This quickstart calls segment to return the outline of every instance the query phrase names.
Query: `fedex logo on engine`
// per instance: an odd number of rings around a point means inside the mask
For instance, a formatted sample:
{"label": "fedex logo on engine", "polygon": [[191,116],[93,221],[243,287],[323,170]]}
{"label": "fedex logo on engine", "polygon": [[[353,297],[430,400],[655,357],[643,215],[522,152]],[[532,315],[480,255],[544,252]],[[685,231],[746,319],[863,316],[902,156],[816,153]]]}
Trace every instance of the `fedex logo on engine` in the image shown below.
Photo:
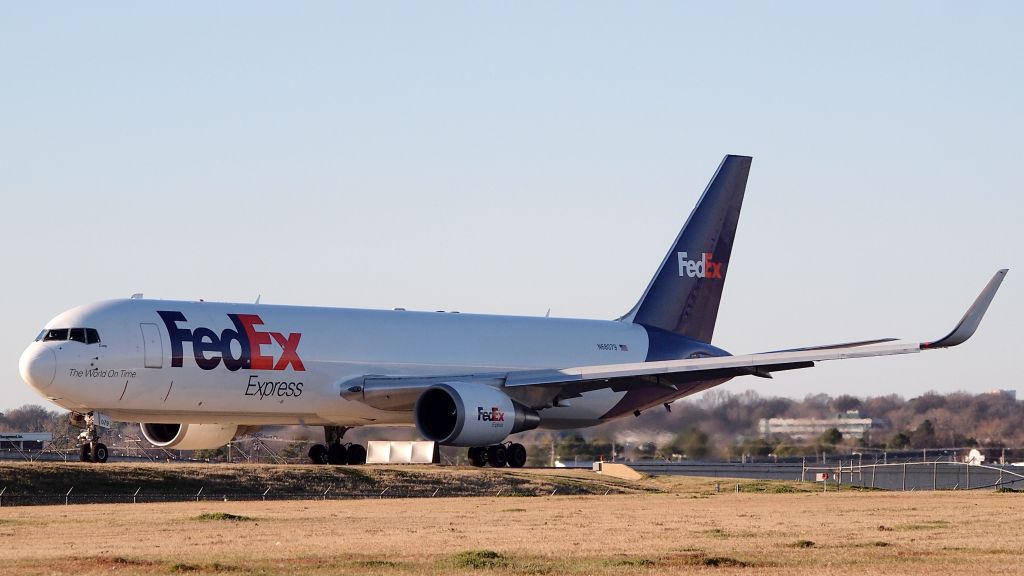
{"label": "fedex logo on engine", "polygon": [[[297,371],[305,371],[304,366],[297,350],[302,334],[262,331],[257,328],[265,323],[257,314],[227,314],[234,328],[227,328],[218,333],[206,327],[198,327],[192,330],[178,325],[187,322],[186,317],[179,311],[158,311],[167,329],[171,341],[172,367],[181,367],[183,363],[183,342],[190,342],[196,364],[203,370],[213,370],[222,362],[229,371],[236,371],[240,369],[265,370],[286,370],[290,367]],[[237,354],[231,345],[236,342]],[[279,353],[271,346],[275,342]]]}
{"label": "fedex logo on engine", "polygon": [[697,278],[722,279],[722,262],[715,262],[712,260],[713,254],[709,252],[702,253],[699,260],[689,260],[687,252],[678,252],[679,276],[684,277]]}
{"label": "fedex logo on engine", "polygon": [[483,407],[478,407],[478,421],[500,422],[504,422],[505,418],[505,413],[497,407],[492,407],[489,411],[485,411]]}

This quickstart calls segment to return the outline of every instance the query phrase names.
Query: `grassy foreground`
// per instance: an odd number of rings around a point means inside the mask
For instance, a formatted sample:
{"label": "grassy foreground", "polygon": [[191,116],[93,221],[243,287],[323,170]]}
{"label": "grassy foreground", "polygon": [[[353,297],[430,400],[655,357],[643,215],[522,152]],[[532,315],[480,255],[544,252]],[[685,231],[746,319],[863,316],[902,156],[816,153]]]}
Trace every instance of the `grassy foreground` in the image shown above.
{"label": "grassy foreground", "polygon": [[2,574],[355,574],[664,574],[696,572],[722,574],[957,574],[977,572],[1024,573],[1019,558],[1024,542],[1018,521],[1024,511],[1024,494],[981,492],[892,493],[876,492],[818,493],[783,484],[745,483],[746,492],[714,492],[715,480],[661,478],[641,481],[648,488],[634,493],[582,496],[385,499],[256,502],[220,501],[149,504],[110,504],[0,508]]}
{"label": "grassy foreground", "polygon": [[111,463],[101,465],[47,462],[0,462],[0,489],[7,488],[2,504],[28,505],[64,503],[66,494],[70,488],[69,503],[119,503],[193,500],[199,492],[201,499],[240,500],[265,499],[309,499],[327,494],[328,499],[375,497],[385,490],[388,497],[471,496],[503,494],[539,495],[552,493],[584,495],[658,490],[654,486],[632,483],[579,470],[503,470],[429,466],[345,466],[218,464]]}

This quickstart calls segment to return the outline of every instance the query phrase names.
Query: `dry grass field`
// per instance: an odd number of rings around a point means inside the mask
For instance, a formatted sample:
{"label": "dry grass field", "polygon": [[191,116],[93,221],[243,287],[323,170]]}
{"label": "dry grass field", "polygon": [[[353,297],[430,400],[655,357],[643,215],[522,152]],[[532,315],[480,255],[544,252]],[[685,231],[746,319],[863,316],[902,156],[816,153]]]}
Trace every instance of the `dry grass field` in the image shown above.
{"label": "dry grass field", "polygon": [[2,504],[53,504],[65,502],[64,494],[72,488],[71,503],[133,503],[133,494],[139,490],[138,503],[191,500],[201,489],[205,499],[226,497],[231,500],[260,499],[269,488],[269,499],[310,499],[328,492],[332,499],[374,497],[386,489],[390,497],[429,496],[475,496],[492,494],[539,495],[551,493],[585,495],[660,490],[656,485],[622,481],[612,477],[565,469],[503,469],[421,465],[397,466],[343,466],[164,463],[110,463],[95,467],[71,462],[0,462],[0,490],[7,488]]}
{"label": "dry grass field", "polygon": [[881,492],[791,492],[790,485],[745,482],[746,493],[734,493],[734,483],[723,482],[723,493],[715,493],[713,479],[659,478],[642,481],[649,489],[630,494],[570,496],[268,501],[210,501],[183,503],[0,507],[0,574],[316,574],[662,574],[698,572],[720,574],[905,574],[1024,573],[1020,563],[1024,540],[1019,521],[1024,511],[1024,494],[984,492],[893,493]]}

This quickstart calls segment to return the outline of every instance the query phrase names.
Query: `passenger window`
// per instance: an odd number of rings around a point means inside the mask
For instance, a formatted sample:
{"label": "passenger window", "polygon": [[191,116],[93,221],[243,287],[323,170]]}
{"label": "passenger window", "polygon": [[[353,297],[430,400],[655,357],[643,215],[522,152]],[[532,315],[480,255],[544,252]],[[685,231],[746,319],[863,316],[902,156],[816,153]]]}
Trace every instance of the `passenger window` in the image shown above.
{"label": "passenger window", "polygon": [[97,330],[92,328],[85,328],[86,342],[88,344],[95,344],[101,342]]}
{"label": "passenger window", "polygon": [[68,340],[79,342],[85,344],[86,343],[85,328],[72,328],[70,330]]}
{"label": "passenger window", "polygon": [[64,341],[68,339],[68,329],[49,329],[43,339],[45,341]]}

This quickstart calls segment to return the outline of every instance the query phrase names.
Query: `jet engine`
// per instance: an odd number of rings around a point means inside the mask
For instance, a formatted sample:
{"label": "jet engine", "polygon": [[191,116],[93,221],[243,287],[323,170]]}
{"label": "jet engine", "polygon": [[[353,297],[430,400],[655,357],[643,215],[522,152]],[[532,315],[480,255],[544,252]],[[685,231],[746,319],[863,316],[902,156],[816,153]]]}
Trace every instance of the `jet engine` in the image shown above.
{"label": "jet engine", "polygon": [[537,412],[520,404],[498,389],[486,385],[453,382],[431,386],[421,394],[415,405],[414,412],[416,427],[425,438],[446,445],[476,447],[498,444],[511,434],[536,428],[541,420]]}
{"label": "jet engine", "polygon": [[255,431],[259,427],[242,426],[231,424],[181,424],[141,423],[140,428],[145,439],[156,447],[187,450],[219,448],[238,436]]}

